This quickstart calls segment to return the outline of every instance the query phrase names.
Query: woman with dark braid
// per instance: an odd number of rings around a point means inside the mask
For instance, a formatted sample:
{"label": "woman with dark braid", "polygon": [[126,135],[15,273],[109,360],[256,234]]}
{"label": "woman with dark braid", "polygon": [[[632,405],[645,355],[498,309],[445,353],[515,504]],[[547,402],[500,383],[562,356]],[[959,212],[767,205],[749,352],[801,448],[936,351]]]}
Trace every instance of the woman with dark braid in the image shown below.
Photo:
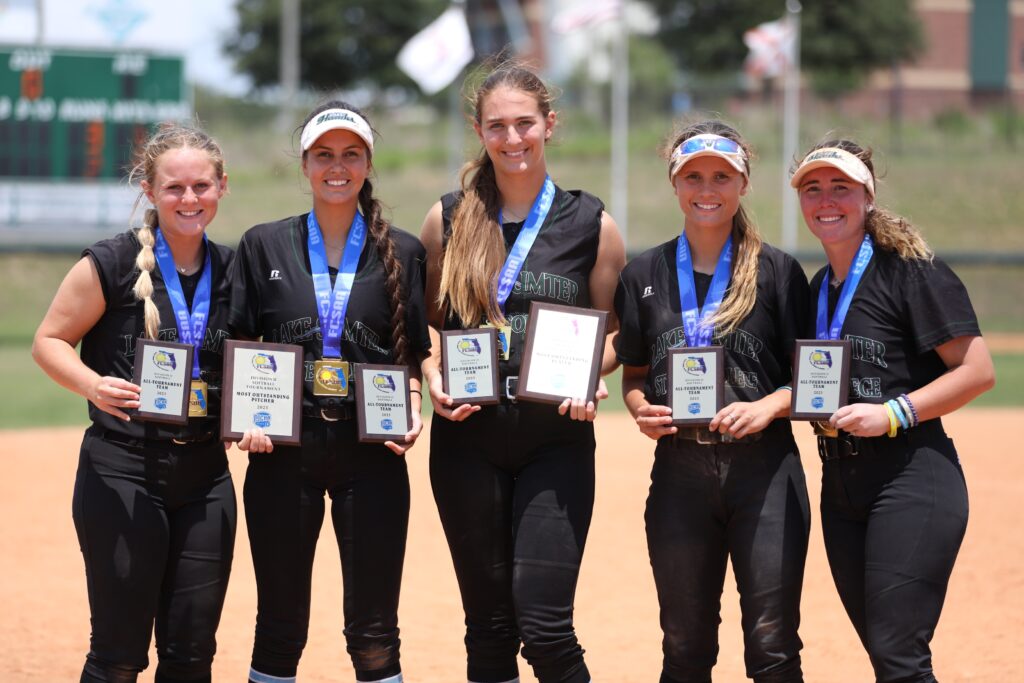
{"label": "woman with dark braid", "polygon": [[[142,195],[155,207],[146,210],[142,227],[93,244],[66,276],[35,336],[33,357],[56,382],[88,399],[90,424],[82,442],[71,508],[86,570],[92,631],[89,651],[80,680],[84,683],[133,683],[148,664],[149,643],[155,630],[158,664],[155,675],[156,683],[210,682],[216,635],[231,567],[236,517],[235,495],[225,452],[218,438],[223,343],[227,336],[232,251],[205,238],[228,184],[220,147],[202,131],[169,124],[161,126],[137,151],[131,178],[140,180]],[[131,419],[140,402],[140,387],[132,382],[136,340],[141,337],[194,344],[195,350],[190,384],[194,396],[186,426],[176,427]]]}
{"label": "woman with dark braid", "polygon": [[[332,497],[331,516],[340,551],[344,582],[344,623],[348,649],[359,683],[401,683],[397,611],[409,512],[409,483],[404,454],[421,432],[418,363],[430,346],[423,308],[424,249],[417,239],[385,222],[368,176],[372,172],[373,132],[364,115],[346,103],[334,100],[315,109],[301,126],[302,169],[310,184],[313,211],[249,229],[238,247],[230,321],[237,336],[304,347],[302,447],[276,447],[254,429],[244,491],[245,512],[258,589],[258,613],[249,681],[256,683],[295,682],[297,666],[307,639],[313,558],[325,511],[325,493]],[[348,391],[351,363],[401,364],[411,367],[412,430],[385,445],[359,444],[354,395]],[[322,382],[319,377],[341,372],[341,382]]]}

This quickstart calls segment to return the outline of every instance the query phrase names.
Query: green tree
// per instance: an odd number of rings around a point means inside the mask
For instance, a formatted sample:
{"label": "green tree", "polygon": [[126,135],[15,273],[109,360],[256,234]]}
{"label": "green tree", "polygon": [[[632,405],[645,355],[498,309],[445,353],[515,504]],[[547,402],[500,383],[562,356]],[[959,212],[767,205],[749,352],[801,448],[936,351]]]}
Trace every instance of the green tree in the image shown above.
{"label": "green tree", "polygon": [[[911,0],[804,0],[801,16],[801,59],[803,71],[809,74],[813,88],[824,97],[834,98],[859,87],[873,70],[889,67],[896,62],[912,60],[924,48],[919,19],[914,12]],[[743,41],[744,32],[761,23],[781,18],[785,13],[785,0],[648,0],[663,21],[659,37],[680,68],[692,74],[709,75],[733,72],[741,68],[748,51]]]}
{"label": "green tree", "polygon": [[[412,86],[411,81],[397,67],[395,62],[398,52],[407,40],[439,15],[448,5],[447,0],[405,0],[401,2],[374,0],[331,0],[327,2],[302,2],[300,23],[300,80],[304,86],[325,90],[333,90],[371,81],[379,86],[399,85]],[[237,69],[251,77],[256,88],[275,85],[279,82],[280,0],[237,0],[238,31],[225,42],[225,53],[234,58]]]}

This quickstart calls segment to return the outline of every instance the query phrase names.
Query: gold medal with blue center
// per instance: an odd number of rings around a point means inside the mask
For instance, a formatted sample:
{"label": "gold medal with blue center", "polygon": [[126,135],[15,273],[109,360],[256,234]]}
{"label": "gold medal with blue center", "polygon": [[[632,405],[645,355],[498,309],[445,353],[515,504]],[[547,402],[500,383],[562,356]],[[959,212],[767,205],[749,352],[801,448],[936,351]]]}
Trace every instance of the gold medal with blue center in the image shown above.
{"label": "gold medal with blue center", "polygon": [[199,380],[191,380],[190,391],[188,417],[204,417],[208,415],[208,385],[205,381]]}
{"label": "gold medal with blue center", "polygon": [[314,361],[314,380],[313,393],[317,396],[347,396],[349,391],[349,363],[339,358],[327,358]]}
{"label": "gold medal with blue center", "polygon": [[486,322],[482,327],[493,328],[497,329],[497,339],[498,345],[497,354],[501,360],[508,360],[511,340],[511,326],[506,324],[501,326],[495,325],[490,322]]}

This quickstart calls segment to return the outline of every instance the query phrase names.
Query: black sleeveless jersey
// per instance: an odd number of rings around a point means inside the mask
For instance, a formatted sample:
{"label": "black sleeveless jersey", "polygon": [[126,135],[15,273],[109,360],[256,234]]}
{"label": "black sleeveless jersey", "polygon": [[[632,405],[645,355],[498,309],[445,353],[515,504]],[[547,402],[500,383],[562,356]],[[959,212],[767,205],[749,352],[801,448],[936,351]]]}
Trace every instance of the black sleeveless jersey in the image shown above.
{"label": "black sleeveless jersey", "polygon": [[[509,360],[500,362],[501,377],[518,375],[523,351],[530,301],[536,301],[588,308],[592,306],[589,288],[589,277],[596,261],[599,244],[603,203],[595,197],[583,191],[565,191],[556,186],[556,193],[550,210],[532,246],[505,306],[505,315],[512,330]],[[450,193],[442,197],[444,240],[446,245],[451,233],[451,221],[462,193]],[[506,249],[510,249],[523,226],[521,222],[502,225]],[[479,326],[483,321],[459,321],[451,313],[444,323],[445,330]]]}
{"label": "black sleeveless jersey", "polygon": [[[725,402],[756,401],[790,382],[794,342],[806,325],[809,304],[807,279],[800,265],[786,253],[764,243],[758,261],[757,292],[755,306],[737,328],[727,335],[713,334],[711,344],[725,347]],[[649,367],[644,387],[645,396],[651,404],[667,405],[667,349],[686,346],[682,322],[676,261],[677,237],[634,258],[621,273],[614,305],[621,325],[616,346],[617,357],[624,365]],[[712,276],[694,272],[699,305],[703,306]]]}
{"label": "black sleeveless jersey", "polygon": [[[304,349],[304,408],[313,409],[321,403],[313,394],[313,363],[323,357],[323,344],[307,246],[307,214],[252,227],[243,236],[237,250],[229,321],[232,332],[245,338],[261,338],[267,342],[301,345]],[[344,360],[360,363],[393,364],[391,310],[386,285],[386,274],[372,237],[368,234],[359,261],[343,327],[341,350]],[[405,308],[406,333],[411,357],[430,350],[430,340],[426,323],[423,293],[425,280],[425,250],[417,238],[392,226],[389,230],[402,271],[401,283]],[[325,399],[326,404],[337,400],[354,404],[354,392],[344,399]],[[330,268],[332,284],[338,271]]]}
{"label": "black sleeveless jersey", "polygon": [[[907,260],[877,246],[853,297],[840,336],[852,342],[849,402],[881,403],[924,386],[943,374],[947,368],[934,348],[959,336],[979,336],[981,332],[966,288],[952,270],[939,257],[932,260]],[[841,286],[829,286],[828,306],[830,321],[841,291]],[[825,267],[812,278],[811,288],[815,311]],[[815,316],[812,314],[806,333],[807,338],[815,338]]]}
{"label": "black sleeveless jersey", "polygon": [[[136,340],[144,335],[143,302],[135,298],[133,287],[140,273],[134,262],[141,247],[134,231],[127,231],[88,247],[83,252],[96,266],[106,305],[104,314],[82,339],[81,358],[86,365],[101,375],[118,377],[131,381],[134,367]],[[133,420],[127,423],[89,404],[90,419],[98,426],[136,438],[163,439],[215,432],[219,429],[223,343],[228,337],[227,323],[230,298],[230,270],[234,254],[230,248],[207,241],[211,259],[211,296],[209,321],[199,356],[201,379],[209,384],[208,417],[191,418],[185,428]],[[175,315],[158,267],[151,273],[154,286],[153,299],[160,313],[159,340],[179,342]],[[179,278],[190,306],[201,273]]]}

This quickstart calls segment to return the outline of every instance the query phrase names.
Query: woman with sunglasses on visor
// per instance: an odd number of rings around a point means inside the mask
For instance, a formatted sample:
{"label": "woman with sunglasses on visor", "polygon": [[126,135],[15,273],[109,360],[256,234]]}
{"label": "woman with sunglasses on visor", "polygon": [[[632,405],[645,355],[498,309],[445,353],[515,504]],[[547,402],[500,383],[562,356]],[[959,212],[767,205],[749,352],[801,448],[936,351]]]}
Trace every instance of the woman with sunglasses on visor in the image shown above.
{"label": "woman with sunglasses on visor", "polygon": [[850,403],[816,426],[823,465],[821,512],[825,545],[833,577],[846,610],[870,658],[878,682],[934,682],[929,644],[940,615],[950,575],[967,526],[968,495],[956,450],[944,431],[940,417],[962,406],[994,385],[994,369],[965,287],[945,263],[936,257],[911,222],[875,204],[875,177],[871,151],[849,140],[828,140],[809,151],[792,176],[806,224],[822,245],[829,263],[812,278],[811,290],[816,299],[814,328],[816,338],[851,340]]}
{"label": "woman with sunglasses on visor", "polygon": [[[657,442],[645,517],[649,551],[659,600],[664,656],[661,683],[706,683],[717,660],[720,602],[727,562],[731,558],[740,598],[747,675],[760,683],[802,682],[799,636],[799,608],[810,521],[804,474],[789,422],[792,347],[805,323],[809,289],[802,269],[792,257],[764,243],[740,201],[749,190],[750,148],[734,128],[715,120],[690,124],[675,134],[667,148],[670,182],[682,213],[683,233],[637,257],[622,271],[614,302],[621,326],[615,349],[623,368],[622,392],[641,432]],[[725,405],[705,427],[674,426],[667,383],[670,348],[724,346]]]}
{"label": "woman with sunglasses on visor", "polygon": [[[546,85],[529,69],[507,64],[492,71],[475,92],[474,127],[484,149],[462,172],[463,191],[446,195],[428,213],[421,235],[428,253],[427,290],[432,332],[491,324],[507,328],[508,355],[498,361],[502,402],[486,407],[464,405],[454,408],[441,383],[438,350],[423,365],[435,411],[431,432],[430,480],[452,556],[466,615],[467,673],[471,683],[510,683],[518,680],[517,654],[520,648],[541,683],[588,683],[590,677],[573,626],[574,595],[594,501],[595,403],[574,399],[557,406],[514,401],[531,301],[611,310],[616,279],[625,259],[622,239],[599,199],[585,192],[562,190],[548,176],[544,150],[557,121]],[[609,352],[604,370],[614,369],[614,359]],[[496,286],[499,281],[515,284],[505,289]]]}
{"label": "woman with sunglasses on visor", "polygon": [[[387,223],[370,181],[374,145],[373,132],[365,116],[345,102],[331,101],[312,111],[301,127],[302,170],[310,184],[312,211],[249,229],[238,247],[230,322],[239,336],[304,347],[302,447],[251,447],[244,489],[244,504],[258,592],[258,614],[249,680],[253,683],[292,683],[307,639],[314,554],[325,512],[325,493],[332,498],[330,514],[340,553],[344,585],[344,631],[357,682],[400,683],[398,604],[410,505],[409,479],[404,455],[421,431],[418,364],[430,345],[423,307],[423,247],[416,238]],[[412,431],[384,445],[359,443],[354,397],[350,387],[350,362],[410,365]],[[320,381],[323,376],[340,375],[340,381]]]}

